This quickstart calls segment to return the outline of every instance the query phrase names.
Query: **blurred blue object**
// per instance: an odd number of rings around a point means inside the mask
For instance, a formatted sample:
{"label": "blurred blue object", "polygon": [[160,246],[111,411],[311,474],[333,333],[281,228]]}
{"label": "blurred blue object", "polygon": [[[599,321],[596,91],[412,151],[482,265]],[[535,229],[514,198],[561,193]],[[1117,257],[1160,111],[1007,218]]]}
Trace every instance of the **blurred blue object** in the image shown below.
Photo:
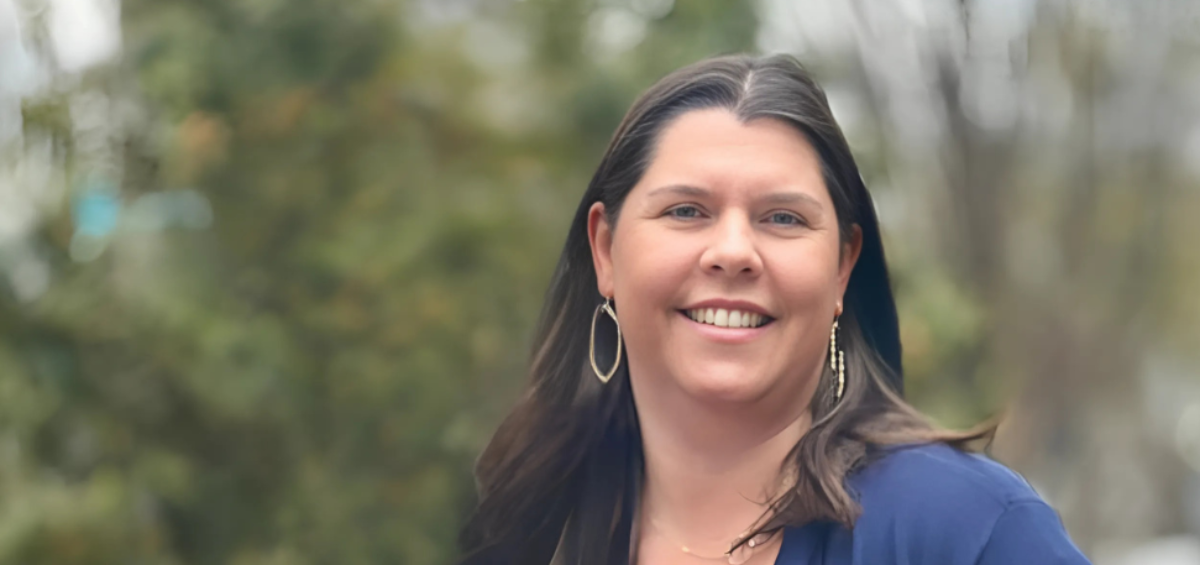
{"label": "blurred blue object", "polygon": [[76,228],[76,233],[99,238],[106,237],[115,230],[120,215],[121,203],[114,190],[105,182],[94,182],[74,199],[73,210],[73,218]]}

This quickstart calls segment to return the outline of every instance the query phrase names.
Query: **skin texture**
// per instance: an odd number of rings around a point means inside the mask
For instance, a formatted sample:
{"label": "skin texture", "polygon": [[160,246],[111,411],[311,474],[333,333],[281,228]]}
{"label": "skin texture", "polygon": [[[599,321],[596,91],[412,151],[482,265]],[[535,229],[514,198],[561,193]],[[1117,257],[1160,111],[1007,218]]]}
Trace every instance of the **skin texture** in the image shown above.
{"label": "skin texture", "polygon": [[[638,549],[639,563],[704,563],[678,550],[684,543],[701,555],[721,555],[733,539],[763,515],[763,502],[780,488],[779,464],[812,423],[808,408],[826,360],[830,327],[837,313],[862,242],[856,225],[845,244],[840,241],[834,206],[822,179],[818,155],[800,132],[783,121],[759,118],[743,125],[728,109],[706,109],[684,113],[662,131],[647,171],[625,200],[616,225],[610,225],[599,202],[589,212],[589,234],[600,293],[613,299],[624,338],[634,396],[642,429],[646,466]],[[712,299],[749,301],[775,319],[757,330],[728,330],[697,324],[678,311]],[[778,536],[756,552],[751,563],[772,563],[780,542]]]}

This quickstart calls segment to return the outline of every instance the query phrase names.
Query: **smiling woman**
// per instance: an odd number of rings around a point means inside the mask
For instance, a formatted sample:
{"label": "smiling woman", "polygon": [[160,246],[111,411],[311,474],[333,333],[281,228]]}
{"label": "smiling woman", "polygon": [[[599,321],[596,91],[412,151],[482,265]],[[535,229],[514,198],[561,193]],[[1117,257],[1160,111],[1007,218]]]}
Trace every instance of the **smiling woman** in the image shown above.
{"label": "smiling woman", "polygon": [[535,343],[529,391],[493,437],[477,466],[480,502],[464,534],[466,563],[575,564],[727,563],[736,564],[947,563],[1084,563],[1055,514],[1019,476],[966,447],[991,435],[991,426],[959,433],[936,428],[903,400],[897,319],[873,205],[823,93],[793,58],[734,56],[703,61],[666,77],[640,97],[623,120],[580,203],[547,297]]}

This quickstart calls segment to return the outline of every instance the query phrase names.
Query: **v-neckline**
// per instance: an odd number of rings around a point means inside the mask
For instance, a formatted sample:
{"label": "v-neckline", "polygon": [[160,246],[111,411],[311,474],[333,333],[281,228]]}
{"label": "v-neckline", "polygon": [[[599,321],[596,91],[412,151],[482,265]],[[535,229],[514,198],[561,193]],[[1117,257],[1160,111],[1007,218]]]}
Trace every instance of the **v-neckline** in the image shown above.
{"label": "v-neckline", "polygon": [[792,546],[794,541],[794,528],[788,527],[785,526],[782,531],[783,536],[781,542],[778,552],[774,561],[774,565],[785,565],[781,560],[785,557]]}
{"label": "v-neckline", "polygon": [[810,523],[800,527],[785,527],[783,531],[783,539],[778,553],[773,565],[809,565],[818,543],[815,541],[819,538],[815,535],[816,524]]}

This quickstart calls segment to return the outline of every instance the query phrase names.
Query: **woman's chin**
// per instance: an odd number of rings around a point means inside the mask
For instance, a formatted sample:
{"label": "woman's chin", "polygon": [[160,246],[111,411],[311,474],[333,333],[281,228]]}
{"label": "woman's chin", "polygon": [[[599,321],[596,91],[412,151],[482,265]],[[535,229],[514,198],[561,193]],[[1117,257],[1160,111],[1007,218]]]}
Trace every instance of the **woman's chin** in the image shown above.
{"label": "woman's chin", "polygon": [[678,384],[688,395],[702,402],[722,402],[742,404],[755,401],[761,398],[772,388],[770,380],[759,371],[736,367],[711,367],[701,371],[694,371],[678,377]]}

